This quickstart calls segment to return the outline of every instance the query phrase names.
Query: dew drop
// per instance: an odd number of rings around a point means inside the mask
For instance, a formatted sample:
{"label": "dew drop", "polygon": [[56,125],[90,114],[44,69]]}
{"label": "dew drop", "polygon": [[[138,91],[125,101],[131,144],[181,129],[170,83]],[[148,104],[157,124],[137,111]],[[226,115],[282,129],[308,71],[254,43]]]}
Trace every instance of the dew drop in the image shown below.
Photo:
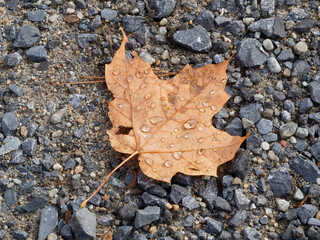
{"label": "dew drop", "polygon": [[127,78],[129,82],[132,81],[132,76],[128,76]]}
{"label": "dew drop", "polygon": [[176,146],[173,144],[168,145],[172,148]]}
{"label": "dew drop", "polygon": [[198,164],[200,164],[204,162],[205,161],[201,159],[197,159],[196,162]]}
{"label": "dew drop", "polygon": [[148,70],[147,68],[144,72],[145,74],[149,74],[150,72],[149,68]]}
{"label": "dew drop", "polygon": [[208,107],[209,105],[209,103],[208,102],[204,102],[202,103],[204,107]]}
{"label": "dew drop", "polygon": [[217,108],[217,106],[216,105],[212,105],[211,108],[214,112]]}
{"label": "dew drop", "polygon": [[150,117],[149,120],[152,124],[156,124],[162,122],[164,119],[162,117],[158,116],[153,116],[155,117]]}
{"label": "dew drop", "polygon": [[212,80],[215,80],[216,78],[217,77],[212,77]]}
{"label": "dew drop", "polygon": [[218,86],[220,83],[218,82],[214,83]]}
{"label": "dew drop", "polygon": [[180,129],[176,128],[175,127],[174,132],[179,132],[179,130]]}
{"label": "dew drop", "polygon": [[141,78],[142,78],[143,74],[140,72],[136,72],[135,76],[136,74],[136,77]]}
{"label": "dew drop", "polygon": [[167,181],[168,180],[165,176],[163,179],[162,177],[163,181]]}
{"label": "dew drop", "polygon": [[148,135],[147,134],[143,134],[143,137],[146,138],[147,138]]}
{"label": "dew drop", "polygon": [[154,102],[153,101],[150,105],[150,107],[154,109],[156,107],[156,103]]}
{"label": "dew drop", "polygon": [[197,121],[193,119],[191,119],[187,120],[184,124],[184,128],[187,129],[192,129],[196,127]]}
{"label": "dew drop", "polygon": [[123,108],[125,106],[123,104],[119,104],[118,106],[119,108]]}
{"label": "dew drop", "polygon": [[224,83],[228,80],[226,79],[222,79],[222,81],[220,82]]}
{"label": "dew drop", "polygon": [[165,167],[171,167],[172,165],[171,161],[167,160],[169,161],[167,161],[164,163]]}
{"label": "dew drop", "polygon": [[185,138],[189,138],[190,134],[191,133],[188,133],[184,135]]}
{"label": "dew drop", "polygon": [[179,134],[175,137],[178,139],[182,138],[181,137],[181,135]]}
{"label": "dew drop", "polygon": [[205,151],[205,149],[200,149],[196,152],[200,155],[202,155]]}
{"label": "dew drop", "polygon": [[150,127],[148,125],[144,125],[141,127],[141,131],[144,132],[149,132],[150,131]]}
{"label": "dew drop", "polygon": [[145,95],[145,99],[150,99],[152,95],[153,94],[149,93]]}
{"label": "dew drop", "polygon": [[204,138],[202,137],[198,139],[198,142],[201,143],[204,141]]}
{"label": "dew drop", "polygon": [[157,169],[153,169],[154,172],[157,172]]}
{"label": "dew drop", "polygon": [[210,95],[214,95],[216,92],[216,90],[213,90],[209,92]]}
{"label": "dew drop", "polygon": [[113,73],[115,75],[119,75],[120,74],[120,70],[119,69],[115,69]]}
{"label": "dew drop", "polygon": [[146,88],[147,87],[147,83],[142,83],[141,88],[142,89]]}
{"label": "dew drop", "polygon": [[165,138],[161,138],[161,142],[165,142]]}
{"label": "dew drop", "polygon": [[181,101],[185,101],[185,98],[181,97],[180,99]]}
{"label": "dew drop", "polygon": [[217,134],[218,135],[222,132],[218,131]]}
{"label": "dew drop", "polygon": [[180,160],[181,156],[182,153],[180,152],[175,152],[174,151],[173,156],[176,160]]}
{"label": "dew drop", "polygon": [[199,127],[198,130],[200,132],[201,132],[205,129],[203,127]]}
{"label": "dew drop", "polygon": [[153,163],[153,160],[148,158],[144,160],[150,165],[154,164]]}
{"label": "dew drop", "polygon": [[202,114],[203,112],[204,114],[205,110],[204,108],[200,108],[199,110]]}

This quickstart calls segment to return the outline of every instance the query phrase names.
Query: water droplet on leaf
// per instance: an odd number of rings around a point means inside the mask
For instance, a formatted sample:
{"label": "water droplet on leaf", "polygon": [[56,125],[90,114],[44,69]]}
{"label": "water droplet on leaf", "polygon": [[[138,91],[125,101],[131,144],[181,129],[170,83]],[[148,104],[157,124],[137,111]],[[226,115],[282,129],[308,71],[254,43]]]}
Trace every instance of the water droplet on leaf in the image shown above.
{"label": "water droplet on leaf", "polygon": [[184,128],[187,129],[192,129],[196,127],[197,121],[193,119],[191,119],[187,120],[184,124]]}

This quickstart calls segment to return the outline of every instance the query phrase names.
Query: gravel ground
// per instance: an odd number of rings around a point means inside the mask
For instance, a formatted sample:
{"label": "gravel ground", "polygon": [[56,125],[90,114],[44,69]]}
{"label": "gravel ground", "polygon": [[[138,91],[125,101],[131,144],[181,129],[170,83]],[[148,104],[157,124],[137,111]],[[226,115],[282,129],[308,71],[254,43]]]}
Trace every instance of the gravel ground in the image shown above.
{"label": "gravel ground", "polygon": [[[167,240],[174,239],[320,239],[320,108],[320,65],[319,52],[320,26],[319,22],[320,8],[318,1],[281,0],[240,0],[236,1],[208,0],[164,0],[96,1],[75,0],[69,2],[61,0],[0,0],[0,95],[1,99],[0,170],[0,239],[65,239],[132,239],[136,240],[151,239]],[[104,83],[57,86],[53,84],[83,81],[82,76],[104,76],[104,64],[110,63],[122,40],[120,26],[129,34],[128,51],[136,50],[142,58],[156,69],[178,73],[187,63],[197,68],[210,63],[219,63],[236,53],[228,68],[229,79],[226,90],[232,97],[225,106],[213,119],[213,125],[233,135],[244,135],[250,129],[251,133],[233,161],[221,167],[218,178],[187,176],[178,173],[170,184],[153,181],[140,172],[136,159],[122,167],[84,209],[78,205],[94,191],[106,175],[126,157],[111,148],[106,131],[111,125],[108,115],[108,102],[112,97]],[[137,186],[127,188],[134,179],[137,175]]]}

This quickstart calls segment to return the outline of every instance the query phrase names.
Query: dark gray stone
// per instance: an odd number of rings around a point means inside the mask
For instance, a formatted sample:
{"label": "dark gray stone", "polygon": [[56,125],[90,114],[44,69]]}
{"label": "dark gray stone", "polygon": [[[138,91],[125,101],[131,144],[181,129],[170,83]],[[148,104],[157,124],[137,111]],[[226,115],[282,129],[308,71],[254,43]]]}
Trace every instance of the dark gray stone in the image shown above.
{"label": "dark gray stone", "polygon": [[50,154],[46,153],[44,153],[42,163],[44,167],[48,172],[54,164],[54,160],[52,156]]}
{"label": "dark gray stone", "polygon": [[160,19],[168,16],[172,13],[174,9],[176,4],[176,0],[149,0],[149,7],[154,10],[155,10],[155,14],[154,18],[156,19]]}
{"label": "dark gray stone", "polygon": [[15,230],[17,231],[14,231],[12,235],[14,239],[23,240],[21,239],[26,239],[28,237],[28,233],[24,231],[20,230]]}
{"label": "dark gray stone", "polygon": [[46,240],[48,235],[54,230],[58,223],[58,212],[56,208],[51,206],[49,206],[41,210],[40,223],[39,227],[38,240]]}
{"label": "dark gray stone", "polygon": [[35,155],[37,148],[37,140],[33,138],[28,138],[23,142],[22,143],[22,149],[28,156],[32,156],[31,157]]}
{"label": "dark gray stone", "polygon": [[298,8],[294,7],[293,7],[291,11],[289,13],[288,18],[294,20],[300,20],[305,18],[308,17],[308,13],[303,9]]}
{"label": "dark gray stone", "polygon": [[15,94],[15,95],[19,97],[23,95],[24,94],[24,90],[23,88],[16,85],[17,84],[12,84],[9,86],[9,90]]}
{"label": "dark gray stone", "polygon": [[294,62],[291,74],[293,77],[296,76],[300,76],[304,74],[309,73],[310,69],[311,71],[311,66],[304,60],[298,60]]}
{"label": "dark gray stone", "polygon": [[243,236],[245,240],[255,240],[260,239],[262,235],[259,231],[254,228],[248,227],[248,226],[244,228],[243,232]]}
{"label": "dark gray stone", "polygon": [[237,6],[236,1],[232,1],[216,0],[212,0],[211,5],[211,10],[217,11],[218,10],[222,9],[222,8],[226,9],[230,12],[231,12],[235,13],[237,10]]}
{"label": "dark gray stone", "polygon": [[115,19],[116,19],[117,15],[118,15],[117,11],[112,9],[106,8],[104,8],[101,12],[101,18],[107,20],[111,21]]}
{"label": "dark gray stone", "polygon": [[10,67],[14,67],[18,66],[22,59],[22,57],[19,53],[15,52],[15,53],[8,54],[4,57],[3,61],[5,65],[5,66]]}
{"label": "dark gray stone", "polygon": [[294,55],[291,49],[283,49],[279,55],[277,56],[277,60],[281,62],[284,61],[292,61],[294,59]]}
{"label": "dark gray stone", "polygon": [[190,50],[197,52],[207,52],[211,49],[212,45],[210,40],[209,35],[205,28],[203,28],[203,27],[199,25],[191,29],[178,31],[173,34],[173,39],[176,43],[181,45],[185,47]]}
{"label": "dark gray stone", "polygon": [[214,199],[213,204],[216,209],[230,212],[231,211],[231,207],[229,203],[224,198],[217,196],[215,200]]}
{"label": "dark gray stone", "polygon": [[196,25],[200,25],[206,29],[208,31],[210,31],[214,29],[214,16],[212,12],[207,10],[204,10],[196,17],[194,22],[195,22]]}
{"label": "dark gray stone", "polygon": [[80,138],[86,133],[86,129],[87,128],[83,127],[79,129],[75,129],[74,132],[74,136],[78,138]]}
{"label": "dark gray stone", "polygon": [[276,17],[275,19],[275,23],[273,27],[273,37],[276,38],[285,38],[287,33],[286,34],[285,28],[284,19],[280,17]]}
{"label": "dark gray stone", "polygon": [[258,132],[263,135],[264,134],[271,132],[273,128],[273,124],[271,120],[266,119],[262,118],[257,124]]}
{"label": "dark gray stone", "polygon": [[156,186],[157,185],[156,181],[148,177],[140,170],[139,169],[137,176],[137,182],[138,184],[142,189],[147,190],[151,188]]}
{"label": "dark gray stone", "polygon": [[316,21],[312,19],[305,19],[301,21],[296,24],[293,29],[298,32],[301,33],[305,33],[309,31],[316,23]]}
{"label": "dark gray stone", "polygon": [[[308,223],[307,221],[308,225],[311,225],[320,226],[320,219],[313,218],[309,218]],[[319,237],[320,235],[320,230],[319,232]]]}
{"label": "dark gray stone", "polygon": [[129,221],[133,220],[135,217],[136,210],[138,210],[138,207],[136,203],[132,201],[130,201],[120,209],[119,214],[120,212],[120,217],[124,220]]}
{"label": "dark gray stone", "polygon": [[295,159],[289,161],[290,166],[298,173],[307,181],[312,183],[316,183],[316,179],[319,178],[320,178],[320,171],[317,165],[306,157],[302,155],[298,155],[298,156],[294,158]]}
{"label": "dark gray stone", "polygon": [[68,102],[74,109],[75,107],[75,109],[80,107],[81,106],[81,102],[85,99],[86,96],[81,94],[74,94],[70,96]]}
{"label": "dark gray stone", "polygon": [[137,210],[134,225],[135,223],[135,228],[139,228],[149,224],[153,222],[158,220],[160,217],[160,207],[156,206],[147,206],[145,209],[141,210]]}
{"label": "dark gray stone", "polygon": [[241,225],[246,219],[248,215],[249,214],[245,211],[238,211],[229,221],[229,225],[233,227],[237,227]]}
{"label": "dark gray stone", "polygon": [[92,21],[90,23],[88,27],[93,31],[97,29],[102,25],[101,16],[97,15],[96,15]]}
{"label": "dark gray stone", "polygon": [[239,210],[245,210],[248,206],[250,202],[250,201],[247,197],[242,191],[243,190],[237,189],[235,191],[235,199],[236,205]]}
{"label": "dark gray stone", "polygon": [[19,138],[10,136],[8,136],[4,139],[3,143],[0,148],[0,155],[3,155],[12,151],[17,150],[18,150],[21,145]]}
{"label": "dark gray stone", "polygon": [[27,50],[26,55],[29,60],[33,62],[42,62],[46,60],[47,58],[47,53],[44,47],[45,46],[39,45],[41,46],[36,46],[31,48]]}
{"label": "dark gray stone", "polygon": [[204,229],[208,232],[214,235],[216,235],[220,233],[222,231],[223,223],[214,219],[207,217],[206,219],[205,217],[206,223],[206,225],[209,227],[206,229]]}
{"label": "dark gray stone", "polygon": [[48,202],[48,200],[46,198],[42,197],[36,197],[33,199],[28,203],[24,206],[22,207],[25,211],[30,212],[35,212],[39,209],[45,206]]}
{"label": "dark gray stone", "polygon": [[90,212],[87,208],[79,208],[81,209],[75,211],[72,216],[70,223],[73,232],[75,236],[75,239],[84,240],[91,240],[95,239],[96,235],[96,218],[95,214]]}
{"label": "dark gray stone", "polygon": [[229,124],[225,130],[228,133],[233,136],[241,136],[243,132],[242,121],[238,118],[234,118]]}
{"label": "dark gray stone", "polygon": [[74,240],[74,235],[72,231],[71,226],[70,224],[65,224],[62,228],[59,233],[63,238],[65,240]]}
{"label": "dark gray stone", "polygon": [[285,197],[290,195],[291,191],[291,186],[292,182],[290,174],[285,168],[278,168],[278,169],[271,171],[267,179],[270,187],[272,191],[276,197]]}
{"label": "dark gray stone", "polygon": [[115,231],[113,235],[113,239],[116,240],[126,240],[130,239],[130,238],[133,228],[132,226],[121,226],[119,227],[115,230]]}
{"label": "dark gray stone", "polygon": [[21,150],[16,150],[18,151],[14,151],[11,157],[10,165],[11,164],[19,164],[25,162],[26,159],[25,158],[23,154],[23,151]]}
{"label": "dark gray stone", "polygon": [[35,11],[28,11],[26,14],[27,17],[29,21],[34,22],[43,22],[41,21],[45,20],[46,16],[46,12],[43,10],[39,10]]}
{"label": "dark gray stone", "polygon": [[295,146],[293,147],[296,149],[301,152],[305,150],[308,146],[308,145],[305,140],[299,140]]}
{"label": "dark gray stone", "polygon": [[196,219],[193,215],[190,215],[184,219],[182,223],[183,226],[186,227],[191,227],[193,226]]}
{"label": "dark gray stone", "polygon": [[297,213],[299,217],[300,218],[302,223],[305,224],[307,223],[309,218],[313,218],[317,213],[319,211],[317,207],[311,204],[304,204],[299,208]]}
{"label": "dark gray stone", "polygon": [[318,143],[312,145],[310,149],[310,151],[314,158],[319,162],[320,162],[320,142],[316,142]]}
{"label": "dark gray stone", "polygon": [[246,105],[242,107],[241,106],[240,112],[240,116],[241,118],[245,118],[255,123],[257,123],[261,118],[261,113],[263,112],[263,108],[261,104],[257,103],[253,103]]}
{"label": "dark gray stone", "polygon": [[299,109],[300,113],[305,113],[310,110],[313,106],[313,104],[310,98],[303,98],[302,100],[301,98]]}
{"label": "dark gray stone", "polygon": [[85,0],[74,0],[74,2],[77,8],[80,9],[85,9],[86,8],[86,4]]}
{"label": "dark gray stone", "polygon": [[104,215],[100,217],[99,218],[97,221],[98,225],[105,226],[107,226],[114,222],[115,218],[116,217],[112,214],[106,214],[108,215]]}
{"label": "dark gray stone", "polygon": [[263,49],[262,45],[261,44],[258,40],[252,38],[248,38],[242,41],[241,41],[237,49],[236,57],[237,59],[243,67],[251,67],[263,65],[267,61],[269,56],[268,55]]}
{"label": "dark gray stone", "polygon": [[245,177],[250,165],[251,159],[249,152],[250,151],[239,151],[237,154],[235,159],[229,169],[228,172],[234,176],[238,177],[242,179]]}
{"label": "dark gray stone", "polygon": [[308,191],[308,194],[310,198],[316,198],[320,197],[320,185],[314,184],[312,185],[311,185]]}
{"label": "dark gray stone", "polygon": [[174,184],[171,187],[170,195],[170,199],[176,204],[179,204],[182,199],[187,196],[190,196],[190,194],[187,189],[181,186]]}
{"label": "dark gray stone", "polygon": [[273,33],[275,21],[274,17],[269,19],[262,19],[258,21],[252,23],[248,26],[248,30],[252,32],[261,32],[268,37],[273,37]]}
{"label": "dark gray stone", "polygon": [[217,196],[218,193],[217,182],[215,178],[211,178],[210,181],[209,179],[205,185],[203,184],[201,185],[198,193],[199,195],[206,204],[207,208],[211,211],[213,210],[214,206],[214,201]]}
{"label": "dark gray stone", "polygon": [[133,16],[127,15],[123,17],[122,20],[123,27],[126,32],[131,33],[136,31],[142,27],[143,23],[143,18],[140,16]]}
{"label": "dark gray stone", "polygon": [[261,11],[269,12],[271,13],[275,11],[275,0],[261,0]]}
{"label": "dark gray stone", "polygon": [[1,123],[2,129],[3,132],[5,136],[11,135],[10,134],[10,133],[18,128],[19,124],[19,122],[16,116],[13,112],[8,112],[3,115]]}
{"label": "dark gray stone", "polygon": [[223,16],[219,16],[217,17],[216,17],[214,21],[215,21],[216,25],[219,27],[223,27],[230,23],[231,21],[231,19]]}
{"label": "dark gray stone", "polygon": [[195,209],[199,208],[199,205],[197,201],[191,196],[187,196],[183,198],[182,201],[182,206],[186,207],[189,211],[191,211]]}
{"label": "dark gray stone", "polygon": [[32,46],[39,41],[40,37],[40,32],[38,28],[32,26],[26,25],[28,26],[23,26],[20,30],[13,44],[14,47],[21,48],[27,48]]}
{"label": "dark gray stone", "polygon": [[162,198],[166,197],[167,194],[164,188],[158,185],[154,187],[153,187],[148,190],[149,193]]}
{"label": "dark gray stone", "polygon": [[90,42],[94,42],[97,41],[98,37],[97,34],[93,34],[83,33],[84,34],[79,34],[77,37],[77,39],[78,43],[81,48],[86,48],[88,47]]}
{"label": "dark gray stone", "polygon": [[239,20],[240,21],[235,21],[231,22],[225,26],[224,27],[224,31],[229,32],[233,35],[236,36],[242,33],[245,28],[245,26],[243,22]]}
{"label": "dark gray stone", "polygon": [[17,198],[17,194],[15,190],[13,189],[7,189],[4,194],[3,196],[4,198],[5,203],[9,206],[15,205],[13,204],[16,202]]}
{"label": "dark gray stone", "polygon": [[317,103],[320,103],[320,82],[314,81],[310,83],[308,87],[309,87],[309,89],[311,97],[312,100]]}

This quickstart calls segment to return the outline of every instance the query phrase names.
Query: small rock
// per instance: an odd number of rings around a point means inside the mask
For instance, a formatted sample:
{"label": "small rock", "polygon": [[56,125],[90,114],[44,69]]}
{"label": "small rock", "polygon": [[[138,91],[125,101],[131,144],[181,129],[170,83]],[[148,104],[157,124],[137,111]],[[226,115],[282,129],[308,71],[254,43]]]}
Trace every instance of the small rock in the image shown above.
{"label": "small rock", "polygon": [[155,10],[155,14],[154,18],[157,19],[161,19],[168,16],[172,13],[174,9],[176,4],[176,0],[157,0],[153,1],[149,1],[149,7],[154,10]]}
{"label": "small rock", "polygon": [[39,10],[35,11],[28,11],[26,14],[27,17],[29,21],[36,22],[43,22],[41,21],[45,20],[46,16],[46,12],[43,10]]}
{"label": "small rock", "polygon": [[23,88],[18,86],[14,84],[12,84],[9,86],[9,90],[15,94],[15,95],[19,97],[23,95],[24,94],[24,90]]}
{"label": "small rock", "polygon": [[28,203],[24,206],[22,207],[25,211],[30,212],[35,212],[39,209],[45,206],[48,202],[48,200],[46,198],[42,197],[37,197],[33,199]]}
{"label": "small rock", "polygon": [[97,34],[93,34],[83,33],[84,34],[79,34],[77,37],[77,39],[78,43],[81,48],[86,48],[88,47],[90,42],[94,42],[97,41],[98,37]]}
{"label": "small rock", "polygon": [[291,49],[283,49],[279,55],[277,56],[277,60],[281,62],[286,61],[292,61],[294,59],[294,55]]}
{"label": "small rock", "polygon": [[302,223],[305,224],[307,223],[309,218],[313,218],[317,213],[319,211],[317,207],[311,204],[305,204],[298,208],[298,213],[297,211],[299,218],[300,218]]}
{"label": "small rock", "polygon": [[274,49],[274,47],[272,41],[269,39],[265,39],[262,44],[265,49],[265,50],[270,51]]}
{"label": "small rock", "polygon": [[133,226],[121,226],[117,228],[113,234],[113,240],[126,240],[130,239],[131,234],[133,229]]}
{"label": "small rock", "polygon": [[297,172],[307,181],[312,183],[316,183],[316,179],[319,178],[320,178],[320,171],[317,165],[306,157],[302,155],[298,155],[298,156],[294,158],[295,159],[289,161],[290,166]]}
{"label": "small rock", "polygon": [[314,81],[310,83],[308,87],[309,87],[309,89],[311,97],[312,100],[317,103],[320,103],[320,82]]}
{"label": "small rock", "polygon": [[250,201],[242,191],[243,190],[237,189],[235,191],[235,201],[238,209],[241,210],[245,210],[250,203]]}
{"label": "small rock", "polygon": [[61,123],[66,114],[66,108],[64,108],[60,110],[53,114],[51,118],[50,119],[50,120],[52,124],[56,124]]}
{"label": "small rock", "polygon": [[116,18],[118,14],[116,10],[113,10],[108,8],[104,8],[101,12],[101,18],[107,20],[111,21],[115,19],[116,19]]}
{"label": "small rock", "polygon": [[128,202],[123,208],[121,208],[119,212],[122,219],[128,221],[130,221],[134,219],[135,218],[136,210],[138,210],[138,207],[136,203],[132,201]]}
{"label": "small rock", "polygon": [[87,208],[80,208],[80,209],[74,212],[71,219],[70,224],[73,232],[75,236],[75,239],[94,239],[96,236],[96,218],[95,214],[90,212]]}
{"label": "small rock", "polygon": [[40,32],[38,28],[31,26],[28,25],[21,28],[13,44],[14,47],[19,48],[26,48],[30,47],[36,43],[37,43],[40,38]]}
{"label": "small rock", "polygon": [[312,19],[305,19],[301,21],[296,24],[293,29],[297,32],[301,33],[305,33],[309,31],[316,23],[317,22]]}
{"label": "small rock", "polygon": [[28,237],[28,233],[24,231],[20,230],[15,230],[17,231],[14,231],[12,235],[14,237],[12,238],[19,239],[19,240],[26,239]]}
{"label": "small rock", "polygon": [[28,138],[23,142],[22,143],[22,148],[25,153],[29,156],[31,157],[35,155],[37,148],[37,140],[32,138]]}
{"label": "small rock", "polygon": [[149,224],[153,222],[158,220],[160,217],[160,207],[156,206],[147,206],[145,209],[141,210],[137,210],[134,225],[135,223],[135,228],[139,228]]}
{"label": "small rock", "polygon": [[11,164],[19,164],[25,162],[26,159],[25,158],[23,154],[22,150],[16,150],[18,151],[14,151],[11,157],[10,165]]}
{"label": "small rock", "polygon": [[208,227],[206,231],[214,235],[216,235],[220,233],[222,231],[223,223],[214,219],[207,217],[206,219],[205,217],[206,223]]}
{"label": "small rock", "polygon": [[240,116],[241,118],[245,118],[253,122],[253,123],[257,123],[261,118],[261,113],[263,112],[263,108],[261,104],[257,103],[253,103],[251,104],[246,105],[242,107],[241,106],[240,112]]}
{"label": "small rock", "polygon": [[7,136],[4,140],[0,148],[0,155],[3,155],[12,151],[18,150],[21,144],[19,138],[10,136]]}
{"label": "small rock", "polygon": [[271,171],[267,179],[270,187],[272,191],[276,197],[285,197],[291,194],[291,177],[289,173],[286,169],[282,168],[278,168],[278,169]]}
{"label": "small rock", "polygon": [[283,212],[287,211],[290,205],[290,202],[287,201],[283,199],[278,199],[276,200],[278,208],[278,209]]}
{"label": "small rock", "polygon": [[296,20],[300,20],[306,18],[308,15],[304,9],[300,9],[300,8],[293,7],[288,16],[290,18],[288,19]]}
{"label": "small rock", "polygon": [[13,206],[17,199],[17,194],[15,190],[11,189],[7,189],[4,194],[3,197],[6,204],[11,207],[12,206]]}
{"label": "small rock", "polygon": [[249,214],[245,211],[239,211],[230,219],[229,224],[230,226],[237,227],[241,225],[246,219],[248,215]]}
{"label": "small rock", "polygon": [[319,162],[320,162],[320,142],[317,143],[312,145],[310,149],[310,151],[314,158]]}
{"label": "small rock", "polygon": [[280,135],[282,139],[286,139],[294,135],[296,131],[297,127],[297,124],[293,122],[291,122],[281,125],[279,129]]}
{"label": "small rock", "polygon": [[214,200],[216,199],[218,192],[217,183],[215,178],[211,178],[211,179],[207,181],[206,185],[201,185],[198,193],[199,195],[203,200],[206,204],[208,209],[211,211],[213,210],[214,206]]}
{"label": "small rock", "polygon": [[108,226],[110,224],[114,222],[115,218],[116,217],[112,214],[106,214],[108,215],[104,215],[100,217],[99,218],[97,221],[98,225],[104,226]]}
{"label": "small rock", "polygon": [[230,205],[224,198],[217,196],[215,200],[213,202],[214,206],[216,209],[230,212],[231,211],[231,207]]}
{"label": "small rock", "polygon": [[136,31],[142,27],[143,23],[143,18],[140,16],[133,16],[127,15],[123,17],[122,20],[123,27],[126,32],[131,33]]}
{"label": "small rock", "polygon": [[303,41],[299,41],[296,45],[295,43],[294,49],[295,53],[299,55],[301,55],[307,52],[308,51],[308,47],[306,43]]}
{"label": "small rock", "polygon": [[30,61],[35,62],[42,62],[46,60],[47,58],[47,53],[44,47],[45,46],[39,45],[41,46],[36,46],[31,48],[27,50],[26,55]]}
{"label": "small rock", "polygon": [[273,125],[272,121],[267,119],[262,118],[257,124],[256,126],[257,126],[259,133],[263,135],[272,131]]}
{"label": "small rock", "polygon": [[181,45],[185,47],[190,50],[197,52],[206,52],[210,50],[212,46],[211,41],[209,37],[209,35],[205,28],[203,28],[203,27],[199,25],[191,29],[178,31],[173,34],[173,39],[176,43]]}
{"label": "small rock", "polygon": [[85,0],[74,0],[74,2],[78,9],[85,9],[86,8],[86,4]]}
{"label": "small rock", "polygon": [[48,236],[55,228],[58,223],[58,213],[57,209],[51,206],[49,206],[41,210],[40,223],[38,236],[38,240],[46,240]]}
{"label": "small rock", "polygon": [[200,25],[206,29],[208,31],[210,31],[214,29],[214,16],[212,12],[207,10],[204,10],[196,17],[195,22],[196,25]]}
{"label": "small rock", "polygon": [[276,58],[274,57],[270,57],[268,60],[268,68],[271,73],[280,73],[281,71],[281,67]]}
{"label": "small rock", "polygon": [[13,112],[7,112],[2,116],[1,127],[2,125],[2,130],[5,136],[6,136],[10,135],[11,131],[13,131],[17,129],[19,125],[19,122],[16,116]]}
{"label": "small rock", "polygon": [[22,59],[22,57],[19,53],[15,52],[15,53],[8,54],[4,57],[3,61],[5,65],[5,66],[10,67],[14,67],[18,66]]}
{"label": "small rock", "polygon": [[268,13],[273,13],[275,10],[275,0],[261,0],[261,11],[270,12]]}
{"label": "small rock", "polygon": [[244,228],[243,233],[244,239],[249,240],[256,240],[261,238],[262,234],[254,228],[248,227],[249,226],[245,227]]}
{"label": "small rock", "polygon": [[74,94],[70,96],[68,102],[72,107],[76,109],[80,107],[81,106],[81,102],[85,99],[85,95],[78,94]]}
{"label": "small rock", "polygon": [[187,208],[187,209],[191,211],[195,209],[199,208],[199,205],[197,201],[191,196],[187,196],[183,198],[182,201],[182,205]]}
{"label": "small rock", "polygon": [[298,60],[294,62],[292,69],[292,71],[291,75],[294,76],[299,76],[304,74],[309,73],[309,72],[311,69],[310,65],[304,60]]}
{"label": "small rock", "polygon": [[98,15],[95,16],[95,17],[90,23],[88,27],[93,31],[99,28],[102,24],[101,17]]}
{"label": "small rock", "polygon": [[190,194],[187,189],[181,186],[174,184],[171,187],[170,198],[175,204],[179,204],[182,199],[187,196],[190,196]]}
{"label": "small rock", "polygon": [[145,62],[150,64],[151,65],[155,63],[156,61],[151,55],[150,53],[146,52],[141,52],[139,55],[141,59]]}

